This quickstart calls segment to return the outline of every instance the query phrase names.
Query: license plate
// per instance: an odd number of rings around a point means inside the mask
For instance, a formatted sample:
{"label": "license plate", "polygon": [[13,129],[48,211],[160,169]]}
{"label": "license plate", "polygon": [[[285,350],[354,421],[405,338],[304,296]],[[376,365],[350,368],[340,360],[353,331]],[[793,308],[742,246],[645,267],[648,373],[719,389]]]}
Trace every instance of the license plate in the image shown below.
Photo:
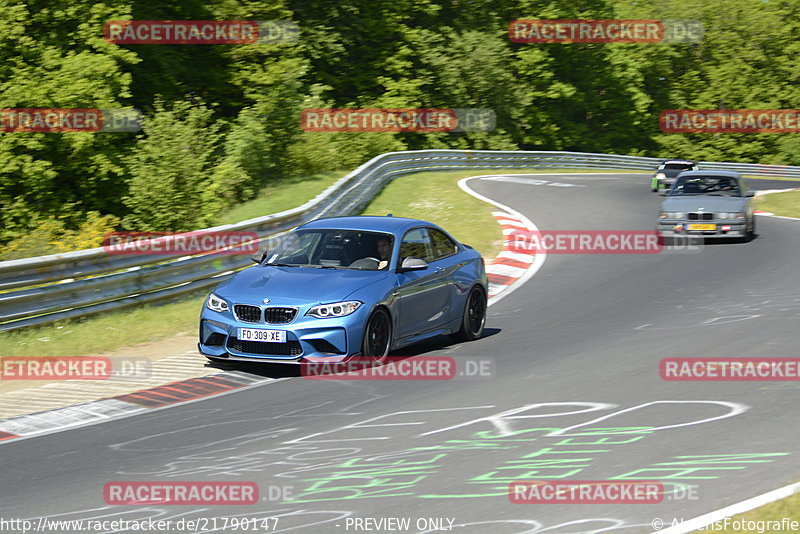
{"label": "license plate", "polygon": [[711,231],[716,230],[716,224],[689,224],[688,227],[689,231],[690,230]]}
{"label": "license plate", "polygon": [[286,331],[278,330],[255,329],[249,328],[238,328],[238,340],[251,341],[265,342],[286,343]]}

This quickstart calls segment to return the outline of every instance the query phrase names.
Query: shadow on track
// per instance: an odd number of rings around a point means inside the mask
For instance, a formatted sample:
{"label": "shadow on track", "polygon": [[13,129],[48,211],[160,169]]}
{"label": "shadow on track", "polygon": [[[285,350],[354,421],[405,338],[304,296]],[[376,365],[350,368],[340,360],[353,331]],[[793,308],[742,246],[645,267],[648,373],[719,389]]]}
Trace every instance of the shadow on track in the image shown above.
{"label": "shadow on track", "polygon": [[[301,376],[301,366],[296,364],[283,364],[233,361],[229,362],[208,361],[205,365],[206,368],[227,371],[237,371],[244,372],[261,377],[274,379]],[[423,355],[430,352],[446,349],[459,343],[446,336],[442,335],[392,352],[391,356],[396,360]],[[486,328],[481,339],[499,334],[503,330],[496,328]]]}

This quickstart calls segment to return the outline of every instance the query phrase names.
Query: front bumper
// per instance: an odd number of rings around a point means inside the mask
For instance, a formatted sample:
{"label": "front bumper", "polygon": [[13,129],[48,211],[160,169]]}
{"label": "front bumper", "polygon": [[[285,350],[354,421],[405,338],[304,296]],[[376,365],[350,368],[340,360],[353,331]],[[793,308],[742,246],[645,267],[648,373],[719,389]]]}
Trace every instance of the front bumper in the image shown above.
{"label": "front bumper", "polygon": [[[686,236],[716,238],[734,238],[739,239],[746,236],[747,229],[747,225],[746,221],[740,220],[726,220],[704,221],[702,223],[698,221],[678,220],[659,220],[657,223],[657,231],[663,237]],[[708,224],[716,226],[713,230],[693,230],[689,229],[692,224]]]}
{"label": "front bumper", "polygon": [[[198,351],[210,359],[218,361],[239,361],[296,364],[312,361],[333,363],[343,361],[358,353],[363,335],[363,330],[369,310],[363,307],[349,316],[341,318],[319,319],[302,316],[287,324],[248,323],[239,321],[229,313],[214,312],[205,308],[200,319]],[[240,340],[237,336],[240,327],[258,329],[281,330],[286,332],[286,342],[282,343]]]}

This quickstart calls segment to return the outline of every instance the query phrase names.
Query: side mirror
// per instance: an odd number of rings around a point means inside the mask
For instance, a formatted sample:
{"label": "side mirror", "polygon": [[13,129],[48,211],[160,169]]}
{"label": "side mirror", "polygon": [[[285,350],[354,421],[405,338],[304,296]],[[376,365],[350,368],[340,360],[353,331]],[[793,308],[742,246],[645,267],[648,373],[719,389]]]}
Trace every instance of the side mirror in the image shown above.
{"label": "side mirror", "polygon": [[255,253],[251,255],[251,260],[256,263],[260,263],[264,261],[268,254],[268,250],[267,248],[263,248],[261,249],[260,249]]}
{"label": "side mirror", "polygon": [[748,197],[753,197],[755,196],[755,192],[753,191],[748,191],[745,196]]}
{"label": "side mirror", "polygon": [[428,263],[424,260],[419,258],[413,257],[408,257],[403,260],[401,267],[396,272],[418,271],[428,269]]}

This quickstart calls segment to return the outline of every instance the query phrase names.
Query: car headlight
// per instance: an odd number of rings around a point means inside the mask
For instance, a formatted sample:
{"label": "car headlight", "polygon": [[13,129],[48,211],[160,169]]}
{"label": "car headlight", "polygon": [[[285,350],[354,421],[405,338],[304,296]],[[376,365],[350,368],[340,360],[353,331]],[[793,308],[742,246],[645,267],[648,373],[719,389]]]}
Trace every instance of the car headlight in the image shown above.
{"label": "car headlight", "polygon": [[717,214],[718,219],[745,219],[745,214],[740,212],[722,212]]}
{"label": "car headlight", "polygon": [[224,312],[229,311],[229,307],[226,301],[211,293],[207,299],[206,304],[207,308],[219,312]]}
{"label": "car headlight", "polygon": [[656,176],[657,179],[665,179],[666,177],[667,176],[663,173],[657,173]]}
{"label": "car headlight", "polygon": [[673,212],[661,211],[659,215],[659,219],[681,219],[685,218],[686,214],[685,212]]}
{"label": "car headlight", "polygon": [[356,311],[363,303],[359,301],[346,301],[329,304],[314,306],[305,314],[320,318],[341,317],[349,315]]}

